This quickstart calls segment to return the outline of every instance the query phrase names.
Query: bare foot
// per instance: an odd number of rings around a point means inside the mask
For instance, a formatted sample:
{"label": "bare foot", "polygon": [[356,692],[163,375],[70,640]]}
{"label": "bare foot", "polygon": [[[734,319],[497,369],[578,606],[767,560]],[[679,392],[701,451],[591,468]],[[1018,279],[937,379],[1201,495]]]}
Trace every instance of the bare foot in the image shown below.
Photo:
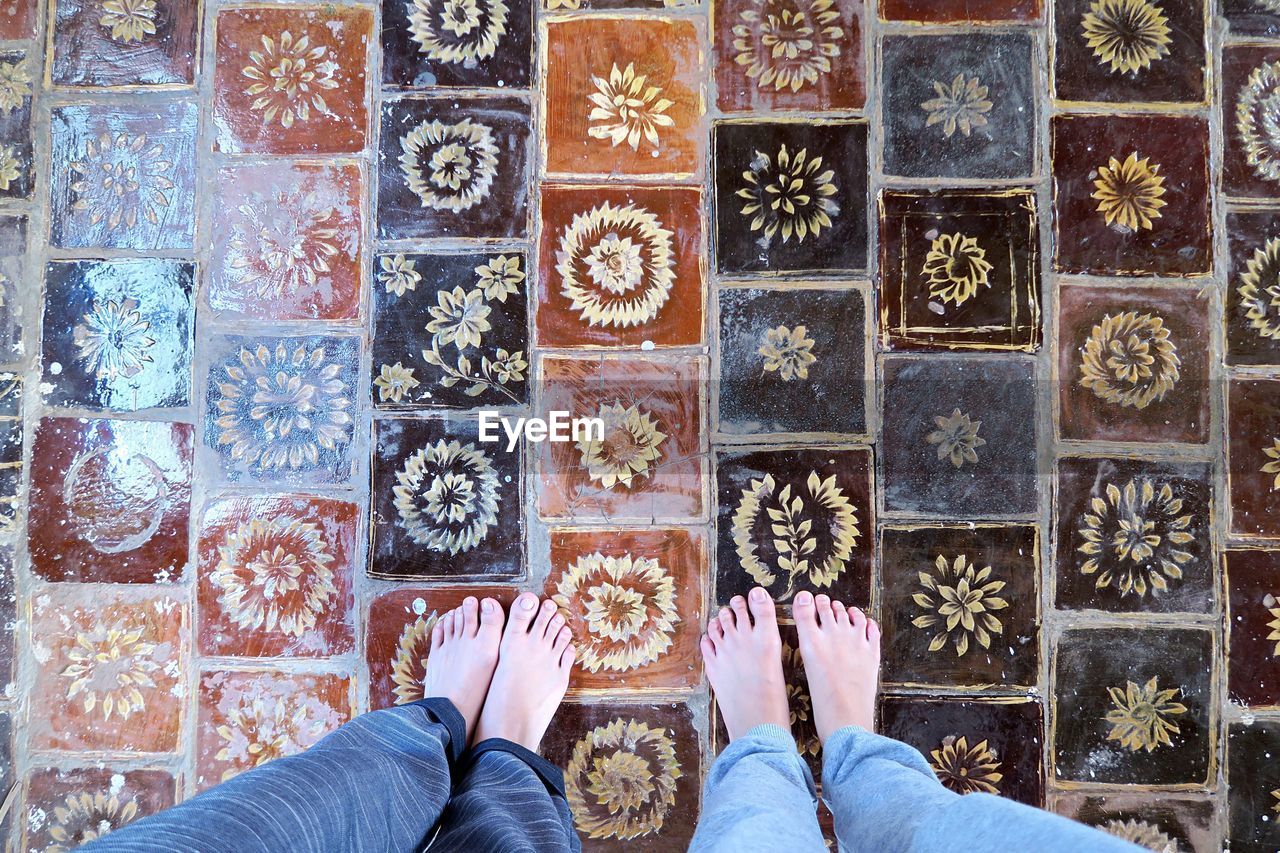
{"label": "bare foot", "polygon": [[740,737],[759,724],[774,724],[790,729],[790,714],[781,659],[781,641],[776,619],[775,605],[763,588],[757,587],[749,592],[750,604],[740,595],[731,599],[729,608],[722,608],[717,616],[710,619],[701,646],[708,677],[731,741]]}
{"label": "bare foot", "polygon": [[497,665],[503,620],[501,605],[491,597],[479,602],[472,596],[467,596],[460,607],[444,613],[434,626],[424,680],[424,697],[442,697],[450,700],[465,719],[468,742],[475,727]]}
{"label": "bare foot", "polygon": [[807,591],[796,594],[793,604],[793,614],[797,627],[800,649],[814,710],[815,722],[820,740],[824,742],[837,730],[849,725],[856,725],[868,730],[873,728],[880,655],[880,627],[857,607],[847,607],[823,594],[815,597]]}
{"label": "bare foot", "polygon": [[476,728],[476,743],[491,738],[506,739],[536,752],[547,727],[565,695],[576,650],[571,643],[571,633],[552,600],[544,600],[539,608],[537,596],[527,592],[520,595],[512,606],[506,629],[502,636],[497,667]]}

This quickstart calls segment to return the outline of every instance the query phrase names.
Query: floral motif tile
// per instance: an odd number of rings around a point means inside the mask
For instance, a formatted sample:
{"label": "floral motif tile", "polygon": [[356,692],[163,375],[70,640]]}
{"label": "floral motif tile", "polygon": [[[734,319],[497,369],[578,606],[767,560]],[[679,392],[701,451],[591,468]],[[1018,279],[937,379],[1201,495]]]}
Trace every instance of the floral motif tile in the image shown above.
{"label": "floral motif tile", "polygon": [[[1275,198],[1280,182],[1280,131],[1275,124],[1275,108],[1271,100],[1280,85],[1280,48],[1247,44],[1227,46],[1222,53],[1222,87],[1223,141],[1222,186],[1226,196],[1262,200]],[[1280,33],[1280,17],[1271,12],[1274,25]]]}
{"label": "floral motif tile", "polygon": [[194,265],[186,261],[151,259],[62,261],[48,263],[45,273],[42,394],[46,405],[124,411],[188,406],[191,396],[191,368],[194,333]]}
{"label": "floral motif tile", "polygon": [[234,319],[273,320],[354,320],[360,315],[365,183],[364,169],[356,162],[332,161],[324,163],[300,163],[226,167],[217,172],[214,209],[220,212],[213,220],[211,257],[206,302],[216,315]]}
{"label": "floral motif tile", "polygon": [[29,602],[30,643],[36,666],[29,701],[42,712],[29,716],[26,730],[31,749],[70,750],[108,750],[130,753],[168,753],[177,751],[187,701],[186,670],[189,654],[189,626],[185,596],[156,587],[107,589],[78,585],[49,586]]}
{"label": "floral motif tile", "polygon": [[1246,537],[1280,538],[1280,395],[1280,381],[1238,379],[1227,382],[1227,488],[1229,503],[1230,533]]}
{"label": "floral motif tile", "polygon": [[382,409],[478,408],[527,404],[531,354],[529,349],[528,258],[523,251],[497,250],[480,253],[450,254],[383,254],[377,257],[373,277],[372,393],[374,405]]}
{"label": "floral motif tile", "polygon": [[[856,0],[715,0],[713,6],[715,75],[718,107],[725,112],[764,110],[855,110],[865,105],[867,64],[863,55],[864,5]],[[776,50],[778,44],[788,45],[788,49]]]}
{"label": "floral motif tile", "polygon": [[219,670],[202,672],[199,680],[195,788],[201,791],[272,760],[301,752],[347,721],[354,713],[351,680],[343,675]]}
{"label": "floral motif tile", "polygon": [[1208,274],[1212,268],[1208,134],[1206,120],[1193,116],[1127,115],[1056,115],[1050,122],[1057,247],[1054,265],[1060,272],[1127,275],[1189,276]]}
{"label": "floral motif tile", "polygon": [[[699,744],[690,709],[683,704],[663,703],[648,705],[566,703],[553,720],[543,744],[543,755],[565,771],[566,796],[584,851],[661,851],[685,848],[693,836],[701,786],[701,764]],[[622,774],[599,774],[600,766],[627,766],[644,785],[632,786]]]}
{"label": "floral motif tile", "polygon": [[1208,20],[1207,0],[1180,0],[1176,3],[1153,0],[1057,0],[1054,9],[1055,32],[1052,40],[1054,97],[1060,101],[1087,102],[1203,103],[1206,99],[1208,57],[1205,31]]}
{"label": "floral motif tile", "polygon": [[968,525],[943,527],[887,526],[881,529],[881,592],[878,598],[883,636],[883,682],[896,684],[978,688],[991,685],[1031,687],[1038,679],[1040,621],[1039,610],[1040,543],[1038,528],[1031,525]]}
{"label": "floral motif tile", "polygon": [[1040,21],[1043,11],[1041,0],[882,0],[879,5],[880,17],[885,20],[918,23],[1009,22],[1032,23]]}
{"label": "floral motif tile", "polygon": [[74,849],[137,820],[169,807],[175,803],[177,785],[174,776],[165,770],[133,769],[94,766],[65,769],[45,768],[32,771],[25,781],[25,810],[22,824],[23,850],[62,851]]}
{"label": "floral motif tile", "polygon": [[220,10],[216,20],[213,114],[217,149],[225,152],[280,154],[358,152],[366,146],[368,116],[366,85],[367,52],[372,38],[373,12],[368,7],[331,5],[305,6],[248,6]]}
{"label": "floral motif tile", "polygon": [[1041,807],[1044,797],[1044,781],[1041,766],[1041,752],[1043,744],[1043,709],[1035,699],[959,700],[892,697],[881,700],[879,733],[905,742],[920,751],[945,787],[959,794],[982,793],[998,795],[1033,806]]}
{"label": "floral motif tile", "polygon": [[26,352],[23,337],[25,321],[22,292],[28,269],[27,254],[29,221],[26,215],[0,215],[0,364],[12,364],[21,360]]}
{"label": "floral motif tile", "polygon": [[1214,802],[1206,797],[1184,796],[1154,797],[1146,792],[1138,794],[1117,794],[1095,795],[1077,793],[1058,796],[1053,804],[1053,811],[1149,850],[1215,851],[1221,849],[1214,819]]}
{"label": "floral motif tile", "polygon": [[581,431],[576,441],[539,443],[537,492],[539,513],[547,520],[604,520],[614,524],[696,520],[705,517],[707,470],[703,389],[708,368],[704,359],[686,357],[666,361],[639,356],[584,358],[546,356],[541,359],[539,416],[550,419],[552,411],[570,412],[570,418],[598,418],[603,424],[603,436]]}
{"label": "floral motif tile", "polygon": [[232,482],[272,482],[336,484],[347,480],[350,475],[359,354],[359,337],[342,335],[290,337],[224,335],[205,341],[211,357],[205,397],[204,442],[210,454],[216,456],[223,477]]}
{"label": "floral motif tile", "polygon": [[15,533],[22,508],[23,460],[23,449],[25,429],[23,418],[23,403],[24,387],[22,378],[18,374],[0,372],[0,536]]}
{"label": "floral motif tile", "polygon": [[146,3],[127,0],[52,0],[50,80],[56,86],[108,88],[143,86],[191,86],[195,79],[202,6],[190,0],[152,0]]}
{"label": "floral motif tile", "polygon": [[1058,395],[1057,425],[1062,439],[1154,443],[1205,443],[1209,437],[1209,293],[1163,287],[1114,286],[1088,287],[1064,286],[1059,290],[1056,368]]}
{"label": "floral motif tile", "polygon": [[1035,512],[1038,491],[1036,458],[1037,430],[1035,408],[1036,388],[1031,361],[1006,357],[969,358],[900,356],[883,358],[883,424],[881,430],[884,505],[887,511],[958,518],[988,518]]}
{"label": "floral motif tile", "polygon": [[[10,712],[0,710],[0,785],[7,791],[12,791],[15,784],[14,740]],[[9,813],[0,818],[0,838],[5,838],[8,845],[15,821]]]}
{"label": "floral motif tile", "polygon": [[1212,631],[1192,628],[1109,628],[1065,630],[1056,642],[1053,664],[1051,760],[1058,781],[1098,784],[1139,784],[1153,787],[1207,785],[1214,777],[1216,709],[1213,700],[1216,642]]}
{"label": "floral motif tile", "polygon": [[522,447],[507,451],[505,442],[481,443],[476,420],[395,418],[375,421],[373,432],[369,575],[392,579],[431,578],[469,580],[514,578],[524,574],[524,517]]}
{"label": "floral motif tile", "polygon": [[828,434],[859,436],[868,434],[867,406],[874,387],[869,379],[873,368],[868,347],[868,293],[861,288],[735,289],[718,290],[719,344],[720,359],[717,433],[725,435]]}
{"label": "floral motif tile", "polygon": [[1280,749],[1280,723],[1267,720],[1232,723],[1228,728],[1226,749],[1228,793],[1227,802],[1227,842],[1232,850],[1259,851],[1270,850],[1280,845],[1280,823],[1276,819],[1275,805],[1280,801],[1280,768],[1273,758]]}
{"label": "floral motif tile", "polygon": [[1228,637],[1228,694],[1233,701],[1252,707],[1280,707],[1280,614],[1280,551],[1250,549],[1226,550],[1224,557],[1228,611],[1227,623]]}
{"label": "floral motif tile", "polygon": [[702,82],[704,61],[703,34],[692,19],[593,17],[553,20],[545,25],[546,79],[543,102],[546,137],[542,152],[547,173],[579,176],[662,175],[685,180],[701,172],[704,100]]}
{"label": "floral motif tile", "polygon": [[369,705],[372,710],[408,703],[424,698],[423,683],[429,658],[431,633],[440,615],[460,605],[467,596],[496,598],[506,609],[519,593],[514,587],[474,586],[401,588],[379,595],[370,603],[366,625],[365,649],[369,680]]}
{"label": "floral motif tile", "polygon": [[886,36],[881,43],[883,72],[881,112],[884,137],[884,169],[889,174],[916,177],[1007,178],[1030,176],[1036,169],[1037,113],[1036,99],[1042,89],[1033,70],[1033,40],[1025,34],[971,34],[959,35],[916,36]]}
{"label": "floral motif tile", "polygon": [[1041,338],[1039,229],[1035,193],[1031,190],[884,192],[879,201],[881,271],[880,337],[890,348],[906,350],[967,349],[1035,351]]}
{"label": "floral motif tile", "polygon": [[37,425],[32,447],[31,493],[28,505],[28,543],[32,571],[47,581],[150,583],[180,580],[187,562],[192,466],[193,429],[188,424],[94,419],[45,418]]}
{"label": "floral motif tile", "polygon": [[359,507],[351,502],[301,496],[226,497],[205,507],[199,524],[196,647],[202,655],[242,657],[320,657],[349,653],[354,646],[355,604],[352,586]]}
{"label": "floral motif tile", "polygon": [[59,248],[113,248],[143,251],[161,249],[191,249],[194,231],[195,144],[198,110],[193,102],[167,102],[150,108],[117,105],[77,104],[55,108],[52,113],[51,243]]}
{"label": "floral motif tile", "polygon": [[39,3],[34,0],[19,0],[6,4],[0,11],[0,39],[7,40],[23,40],[33,38],[36,33]]}
{"label": "floral motif tile", "polygon": [[550,571],[544,593],[555,601],[574,636],[578,654],[569,689],[607,691],[611,697],[621,691],[686,689],[696,687],[701,681],[701,654],[698,648],[702,630],[707,564],[707,547],[701,530],[676,528],[612,529],[605,531],[551,530]]}
{"label": "floral motif tile", "polygon": [[715,255],[718,272],[732,274],[860,270],[868,264],[868,194],[867,125],[861,121],[816,119],[801,121],[715,123],[712,133],[715,198]]}
{"label": "floral motif tile", "polygon": [[875,526],[871,488],[873,463],[870,449],[846,447],[790,448],[717,452],[717,541],[714,601],[719,606],[759,584],[781,603],[788,606],[797,591],[823,592],[848,604],[866,607],[870,602],[873,542]]}
{"label": "floral motif tile", "polygon": [[1059,458],[1055,482],[1055,604],[1067,610],[1100,610],[1121,613],[1212,612],[1216,588],[1212,467],[1207,463],[1188,461],[1152,461],[1114,457],[1086,456]]}
{"label": "floral motif tile", "polygon": [[1226,336],[1225,360],[1228,364],[1242,366],[1280,366],[1280,282],[1280,211],[1228,212],[1227,226],[1230,261],[1225,314]]}
{"label": "floral motif tile", "polygon": [[32,130],[33,88],[37,85],[38,69],[37,62],[21,51],[0,51],[0,199],[23,199],[31,196],[35,185],[37,173],[35,165]]}
{"label": "floral motif tile", "polygon": [[541,193],[542,233],[539,252],[536,328],[540,345],[565,347],[680,346],[701,344],[704,339],[703,229],[701,224],[702,194],[699,189],[623,187],[613,185],[580,187],[543,185]]}
{"label": "floral motif tile", "polygon": [[1274,4],[1266,0],[1221,0],[1218,9],[1230,26],[1230,32],[1235,35],[1273,37],[1280,34],[1280,9],[1276,9]]}
{"label": "floral motif tile", "polygon": [[17,645],[18,596],[15,584],[14,555],[12,548],[2,548],[0,552],[0,696],[7,698],[16,695],[15,677],[16,673]]}
{"label": "floral motif tile", "polygon": [[483,238],[522,237],[529,231],[530,106],[526,101],[511,97],[435,98],[408,96],[383,100],[378,170],[378,236],[385,239],[469,237]]}
{"label": "floral motif tile", "polygon": [[457,8],[442,0],[383,0],[381,25],[382,79],[384,84],[420,88],[440,86],[476,86],[515,89],[528,88],[533,63],[533,3],[529,0],[482,0],[466,7],[459,21]]}

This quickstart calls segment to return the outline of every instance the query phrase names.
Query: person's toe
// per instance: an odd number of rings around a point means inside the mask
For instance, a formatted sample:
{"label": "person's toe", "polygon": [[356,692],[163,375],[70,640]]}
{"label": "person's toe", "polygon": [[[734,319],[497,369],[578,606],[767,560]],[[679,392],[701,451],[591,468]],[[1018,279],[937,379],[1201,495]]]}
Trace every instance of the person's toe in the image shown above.
{"label": "person's toe", "polygon": [[835,623],[843,626],[849,624],[849,615],[847,610],[843,603],[838,600],[833,600],[832,604],[833,618]]}
{"label": "person's toe", "polygon": [[866,635],[869,642],[878,652],[881,638],[881,634],[880,627],[875,620],[868,619],[866,629]]}
{"label": "person's toe", "polygon": [[718,617],[722,631],[727,636],[732,635],[737,628],[737,623],[735,615],[733,611],[726,607],[722,607],[719,612]]}
{"label": "person's toe", "polygon": [[452,640],[457,636],[455,610],[451,608],[442,618],[445,627],[444,631],[446,640]]}
{"label": "person's toe", "polygon": [[832,611],[830,597],[825,594],[819,594],[815,598],[819,624],[824,627],[830,626],[834,620],[834,615]]}
{"label": "person's toe", "polygon": [[734,614],[737,626],[744,631],[749,630],[751,626],[748,608],[746,600],[742,595],[736,595],[730,599],[730,606]]}
{"label": "person's toe", "polygon": [[445,628],[445,619],[443,616],[436,619],[431,635],[431,649],[434,653],[442,645],[446,635]]}
{"label": "person's toe", "polygon": [[461,609],[461,615],[460,636],[466,638],[475,636],[479,626],[479,603],[477,598],[473,596],[468,596],[464,599]]}
{"label": "person's toe", "polygon": [[503,626],[503,615],[500,603],[495,599],[486,597],[480,601],[480,611],[478,633],[482,635],[498,636]]}
{"label": "person's toe", "polygon": [[776,605],[763,588],[755,587],[749,593],[750,612],[755,621],[756,628],[776,632]]}
{"label": "person's toe", "polygon": [[850,606],[847,611],[849,619],[856,632],[860,632],[865,637],[867,618],[862,610],[856,607]]}
{"label": "person's toe", "polygon": [[538,598],[533,594],[526,591],[520,595],[513,604],[511,608],[508,631],[516,634],[527,633],[530,625],[537,613]]}
{"label": "person's toe", "polygon": [[542,601],[531,629],[531,633],[534,638],[541,638],[545,636],[547,627],[551,620],[557,613],[556,605],[549,598]]}
{"label": "person's toe", "polygon": [[703,636],[700,642],[700,649],[704,659],[714,659],[716,652],[715,644],[710,635],[708,634]]}
{"label": "person's toe", "polygon": [[565,628],[566,624],[564,616],[557,611],[548,624],[545,635],[548,639],[554,641],[557,637],[561,629]]}
{"label": "person's toe", "polygon": [[724,637],[724,631],[718,615],[711,617],[708,621],[706,634],[710,639],[717,650]]}
{"label": "person's toe", "polygon": [[570,642],[561,653],[559,664],[561,669],[565,671],[569,670],[572,666],[576,657],[576,646]]}
{"label": "person's toe", "polygon": [[792,615],[798,626],[809,628],[815,627],[816,621],[816,607],[813,595],[807,591],[801,591],[795,595],[792,608]]}
{"label": "person's toe", "polygon": [[568,627],[561,625],[555,632],[552,647],[555,653],[560,653],[568,645],[572,638],[572,632]]}

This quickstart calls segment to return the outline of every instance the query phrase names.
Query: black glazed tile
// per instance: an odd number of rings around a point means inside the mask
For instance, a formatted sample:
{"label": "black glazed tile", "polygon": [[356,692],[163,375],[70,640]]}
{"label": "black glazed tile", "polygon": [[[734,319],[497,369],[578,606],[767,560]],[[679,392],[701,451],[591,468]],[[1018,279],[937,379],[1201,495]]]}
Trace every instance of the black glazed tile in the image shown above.
{"label": "black glazed tile", "polygon": [[1271,37],[1280,36],[1280,5],[1270,0],[1219,0],[1221,13],[1228,23],[1232,35]]}
{"label": "black glazed tile", "polygon": [[1233,702],[1250,707],[1272,708],[1280,707],[1280,672],[1280,599],[1280,551],[1252,548],[1227,550],[1224,555],[1224,572],[1226,577],[1228,645],[1227,674],[1228,695]]}
{"label": "black glazed tile", "polygon": [[28,218],[24,215],[0,215],[0,364],[12,364],[21,360],[25,354],[23,339],[24,313],[22,293],[26,290],[28,229]]}
{"label": "black glazed tile", "polygon": [[1260,720],[1230,724],[1227,735],[1228,831],[1227,841],[1231,850],[1249,853],[1262,853],[1280,848],[1280,822],[1276,818],[1275,806],[1280,802],[1280,765],[1273,759],[1280,750],[1280,722]]}
{"label": "black glazed tile", "polygon": [[[493,87],[520,89],[528,87],[532,65],[533,4],[528,0],[484,0],[459,7],[437,0],[382,0],[382,63],[384,84],[420,88],[439,86]],[[458,8],[465,8],[466,23],[450,20]]]}
{"label": "black glazed tile", "polygon": [[1229,212],[1227,221],[1230,267],[1226,297],[1226,360],[1228,364],[1246,366],[1280,366],[1280,211]]}
{"label": "black glazed tile", "polygon": [[194,82],[202,7],[192,0],[129,0],[107,4],[93,0],[51,0],[52,55],[49,64],[49,76],[54,85],[84,87],[172,86],[190,85]]}
{"label": "black glazed tile", "polygon": [[33,91],[38,73],[36,62],[20,51],[0,52],[0,198],[21,199],[30,197],[34,188],[36,175],[32,130]]}

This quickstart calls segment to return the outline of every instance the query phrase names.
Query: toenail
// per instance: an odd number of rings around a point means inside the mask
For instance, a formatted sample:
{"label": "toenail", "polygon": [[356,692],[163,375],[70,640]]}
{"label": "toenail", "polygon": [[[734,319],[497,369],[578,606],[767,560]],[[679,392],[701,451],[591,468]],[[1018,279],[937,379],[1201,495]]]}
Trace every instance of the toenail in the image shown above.
{"label": "toenail", "polygon": [[482,609],[487,613],[492,612],[493,608],[493,602],[486,600],[482,602]]}
{"label": "toenail", "polygon": [[535,600],[528,598],[522,600],[521,606],[523,610],[530,610],[534,609],[535,605]]}
{"label": "toenail", "polygon": [[761,587],[755,587],[750,592],[750,596],[753,601],[762,602],[766,599],[766,593]]}

